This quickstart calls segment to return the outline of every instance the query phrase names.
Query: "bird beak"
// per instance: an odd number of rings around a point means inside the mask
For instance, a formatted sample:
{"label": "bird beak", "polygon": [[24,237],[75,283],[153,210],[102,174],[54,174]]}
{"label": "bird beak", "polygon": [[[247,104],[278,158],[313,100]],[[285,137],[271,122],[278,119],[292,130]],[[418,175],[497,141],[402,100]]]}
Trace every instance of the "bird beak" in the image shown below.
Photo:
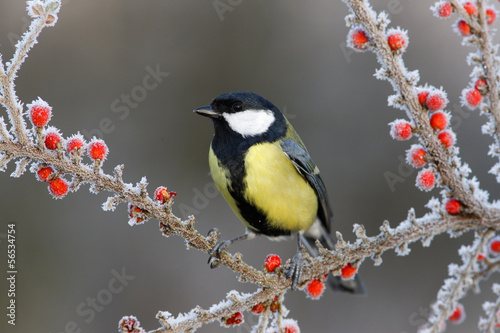
{"label": "bird beak", "polygon": [[198,114],[206,117],[215,118],[219,118],[220,116],[220,114],[214,111],[211,105],[207,105],[209,106],[204,106],[196,109],[192,111]]}

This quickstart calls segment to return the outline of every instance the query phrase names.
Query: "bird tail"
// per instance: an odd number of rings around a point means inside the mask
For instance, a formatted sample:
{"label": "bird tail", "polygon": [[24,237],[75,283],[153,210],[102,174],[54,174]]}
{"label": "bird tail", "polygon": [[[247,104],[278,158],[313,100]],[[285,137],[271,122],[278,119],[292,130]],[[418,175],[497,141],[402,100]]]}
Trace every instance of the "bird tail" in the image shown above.
{"label": "bird tail", "polygon": [[[329,233],[318,219],[310,229],[301,235],[303,243],[310,254],[314,257],[319,255],[317,247],[314,245],[316,240],[319,240],[322,246],[328,249],[333,250],[335,246],[335,242]],[[358,273],[351,279],[343,279],[339,276],[330,275],[327,281],[332,290],[336,292],[344,292],[359,295],[363,295],[367,293],[363,282]]]}

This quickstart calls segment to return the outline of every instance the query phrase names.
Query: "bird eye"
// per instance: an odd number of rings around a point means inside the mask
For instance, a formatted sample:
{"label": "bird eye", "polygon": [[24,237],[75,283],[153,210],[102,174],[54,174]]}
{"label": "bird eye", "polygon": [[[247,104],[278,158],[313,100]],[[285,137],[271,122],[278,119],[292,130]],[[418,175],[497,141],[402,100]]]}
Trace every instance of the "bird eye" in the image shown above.
{"label": "bird eye", "polygon": [[237,102],[232,105],[232,109],[233,111],[238,112],[243,110],[243,106],[242,103],[238,102]]}

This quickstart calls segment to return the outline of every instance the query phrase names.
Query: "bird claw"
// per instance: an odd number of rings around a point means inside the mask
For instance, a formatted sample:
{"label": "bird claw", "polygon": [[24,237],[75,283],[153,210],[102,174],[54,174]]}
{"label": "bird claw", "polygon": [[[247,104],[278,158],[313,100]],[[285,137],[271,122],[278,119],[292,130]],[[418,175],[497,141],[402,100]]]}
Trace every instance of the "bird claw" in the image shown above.
{"label": "bird claw", "polygon": [[285,274],[286,278],[288,279],[292,279],[292,282],[291,287],[293,291],[297,288],[297,284],[300,282],[302,275],[303,258],[301,252],[298,252],[292,259],[290,265]]}
{"label": "bird claw", "polygon": [[210,250],[208,263],[210,264],[210,268],[213,269],[219,267],[221,263],[221,253],[228,248],[231,243],[231,241],[226,241],[222,240],[224,241],[220,241]]}

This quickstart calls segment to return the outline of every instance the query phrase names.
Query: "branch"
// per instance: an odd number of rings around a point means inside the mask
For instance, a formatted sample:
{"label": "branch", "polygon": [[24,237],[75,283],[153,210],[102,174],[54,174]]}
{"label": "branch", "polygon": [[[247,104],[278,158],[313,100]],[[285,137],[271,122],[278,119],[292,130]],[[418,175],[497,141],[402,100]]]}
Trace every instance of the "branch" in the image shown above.
{"label": "branch", "polygon": [[428,320],[428,323],[418,330],[422,333],[439,333],[444,323],[449,317],[456,307],[459,299],[463,298],[469,289],[473,287],[475,283],[474,276],[478,269],[478,263],[477,259],[479,254],[484,252],[488,241],[493,234],[493,230],[491,229],[483,233],[481,232],[477,233],[474,242],[471,246],[464,246],[459,250],[463,263],[461,267],[455,264],[449,265],[450,278],[446,279],[444,284],[439,291],[436,302],[431,307],[431,314]]}
{"label": "branch", "polygon": [[500,284],[496,283],[492,287],[494,295],[495,294],[498,296],[496,302],[485,302],[483,305],[483,310],[487,313],[487,318],[480,318],[478,327],[482,332],[487,333],[494,332],[496,327],[497,329],[500,324]]}

